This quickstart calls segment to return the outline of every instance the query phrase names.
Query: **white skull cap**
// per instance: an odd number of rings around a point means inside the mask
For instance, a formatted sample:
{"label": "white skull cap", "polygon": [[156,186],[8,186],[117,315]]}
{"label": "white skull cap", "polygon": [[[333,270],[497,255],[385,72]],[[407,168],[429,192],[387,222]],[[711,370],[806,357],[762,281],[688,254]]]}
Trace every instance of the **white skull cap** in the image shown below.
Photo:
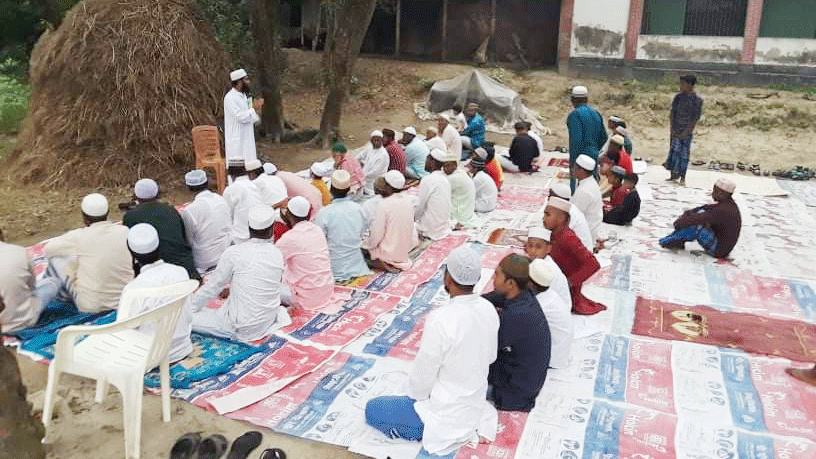
{"label": "white skull cap", "polygon": [[257,230],[264,230],[272,226],[275,220],[276,214],[275,210],[270,206],[262,204],[253,206],[249,211],[248,216],[248,224],[250,229]]}
{"label": "white skull cap", "polygon": [[263,165],[264,172],[268,175],[275,175],[278,170],[278,169],[275,164],[269,163],[268,162]]}
{"label": "white skull cap", "polygon": [[402,190],[405,185],[405,178],[403,174],[397,170],[389,170],[384,176],[386,183],[392,187],[398,190]]}
{"label": "white skull cap", "polygon": [[103,217],[109,212],[109,205],[107,199],[102,194],[94,193],[84,197],[81,203],[81,212],[90,217]]}
{"label": "white skull cap", "polygon": [[416,136],[417,133],[414,127],[413,126],[409,126],[403,129],[403,133],[411,134],[412,135]]}
{"label": "white skull cap", "polygon": [[138,223],[128,230],[127,243],[131,251],[138,254],[150,254],[157,250],[159,245],[159,237],[156,229],[151,225],[147,223]]}
{"label": "white skull cap", "polygon": [[372,132],[369,137],[371,138],[374,137],[383,137],[383,133],[380,131],[378,130],[376,130]]}
{"label": "white skull cap", "polygon": [[543,227],[531,227],[528,231],[528,238],[534,238],[543,240],[550,243],[551,235],[551,231]]}
{"label": "white skull cap", "polygon": [[184,177],[185,184],[189,186],[199,186],[207,183],[208,179],[205,171],[198,169],[187,172]]}
{"label": "white skull cap", "polygon": [[245,170],[249,172],[257,170],[262,168],[262,164],[260,160],[256,159],[251,159],[246,161],[245,160],[244,168],[245,166]]}
{"label": "white skull cap", "polygon": [[288,201],[287,208],[293,215],[300,218],[304,218],[308,216],[311,207],[308,201],[305,197],[301,196],[296,196]]}
{"label": "white skull cap", "polygon": [[445,162],[447,159],[447,152],[442,150],[438,148],[435,148],[430,151],[430,156],[436,160],[440,162]]}
{"label": "white skull cap", "polygon": [[721,178],[716,181],[714,186],[730,194],[731,194],[735,191],[736,185],[733,181],[723,178]]}
{"label": "white skull cap", "polygon": [[139,179],[135,184],[134,189],[134,193],[137,198],[142,199],[151,199],[155,198],[158,194],[159,189],[158,185],[154,180],[150,179]]}
{"label": "white skull cap", "polygon": [[586,97],[588,94],[588,90],[585,86],[579,85],[573,87],[571,93],[573,97]]}
{"label": "white skull cap", "polygon": [[448,256],[446,262],[446,270],[453,280],[458,284],[464,286],[474,286],[479,280],[481,276],[481,257],[469,244],[465,243],[453,250]]}
{"label": "white skull cap", "polygon": [[236,69],[230,73],[230,80],[234,82],[246,77],[247,76],[247,72],[243,69]]}
{"label": "white skull cap", "polygon": [[554,272],[544,259],[534,259],[529,266],[529,275],[531,280],[542,287],[549,287],[554,279]]}
{"label": "white skull cap", "polygon": [[569,213],[571,205],[569,201],[556,197],[550,197],[547,201],[547,207],[552,207],[563,211]]}
{"label": "white skull cap", "polygon": [[332,167],[325,164],[321,162],[314,162],[310,168],[310,172],[319,177],[324,177],[328,175],[332,172]]}
{"label": "white skull cap", "polygon": [[552,194],[562,199],[570,201],[571,196],[571,191],[569,186],[565,184],[561,183],[556,184],[552,185],[551,190]]}
{"label": "white skull cap", "polygon": [[333,172],[331,176],[331,186],[338,190],[345,190],[350,189],[351,183],[351,176],[349,172],[345,170],[340,169]]}
{"label": "white skull cap", "polygon": [[589,171],[594,171],[596,164],[595,160],[589,156],[583,154],[578,156],[576,160],[576,164],[583,169]]}

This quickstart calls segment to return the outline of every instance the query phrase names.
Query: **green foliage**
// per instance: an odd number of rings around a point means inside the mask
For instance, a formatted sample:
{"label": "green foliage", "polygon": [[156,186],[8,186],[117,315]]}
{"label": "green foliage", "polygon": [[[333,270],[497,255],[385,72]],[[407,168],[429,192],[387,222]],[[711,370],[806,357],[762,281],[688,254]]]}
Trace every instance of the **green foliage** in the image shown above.
{"label": "green foliage", "polygon": [[26,113],[30,96],[30,87],[16,78],[12,76],[7,75],[8,69],[13,68],[19,64],[9,59],[0,64],[0,133],[9,133],[16,132],[19,125]]}
{"label": "green foliage", "polygon": [[229,54],[230,68],[245,67],[251,67],[251,59],[254,54],[254,41],[250,26],[245,0],[198,0],[203,17],[211,24],[213,34]]}

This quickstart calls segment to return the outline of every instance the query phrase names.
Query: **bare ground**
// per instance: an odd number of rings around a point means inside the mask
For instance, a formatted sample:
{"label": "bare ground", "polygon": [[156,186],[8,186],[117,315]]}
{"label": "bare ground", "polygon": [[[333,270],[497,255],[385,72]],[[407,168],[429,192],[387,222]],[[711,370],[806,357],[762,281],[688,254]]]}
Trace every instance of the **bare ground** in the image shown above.
{"label": "bare ground", "polygon": [[[763,169],[789,168],[795,165],[816,166],[816,157],[808,152],[816,142],[816,102],[806,99],[803,92],[709,85],[704,80],[697,89],[705,100],[705,115],[698,128],[692,155],[698,159],[762,164]],[[515,72],[501,69],[484,70],[520,93],[526,105],[539,112],[542,123],[553,132],[543,140],[546,148],[568,145],[565,118],[571,109],[567,89],[579,83],[589,86],[591,101],[606,116],[614,114],[626,118],[634,145],[634,155],[661,162],[667,150],[669,104],[676,88],[674,83],[609,82],[585,79],[577,81],[550,71]],[[463,65],[404,62],[386,59],[362,58],[357,65],[351,98],[344,108],[342,127],[346,143],[353,147],[361,145],[371,130],[385,127],[428,126],[414,115],[412,103],[422,101],[434,80],[454,77],[469,67]],[[63,188],[44,190],[34,186],[20,186],[5,174],[0,174],[0,225],[10,242],[27,245],[80,226],[79,201],[88,192],[100,191],[106,194],[113,205],[130,198],[130,189],[91,190],[78,183],[66,183]],[[101,405],[92,405],[93,386],[68,377],[64,382],[68,389],[52,428],[55,439],[49,458],[120,457],[123,443],[120,404],[115,392]],[[254,427],[221,417],[175,400],[173,423],[160,423],[160,399],[146,395],[142,432],[142,445],[144,458],[165,457],[175,438],[188,431],[221,432],[231,439]],[[287,120],[305,128],[318,126],[324,98],[320,86],[319,55],[292,50],[282,87]],[[329,155],[326,151],[291,144],[277,145],[259,141],[260,155],[285,169],[298,170]],[[293,457],[358,457],[340,449],[259,429],[265,433],[264,447],[281,446]],[[47,379],[45,366],[20,358],[23,376],[36,404]],[[165,199],[176,204],[189,199],[180,182],[161,185]],[[14,147],[14,138],[0,137],[0,156]],[[488,139],[509,145],[510,136],[488,133]],[[747,95],[756,93],[768,99],[754,99]],[[115,210],[112,219],[122,216]]]}

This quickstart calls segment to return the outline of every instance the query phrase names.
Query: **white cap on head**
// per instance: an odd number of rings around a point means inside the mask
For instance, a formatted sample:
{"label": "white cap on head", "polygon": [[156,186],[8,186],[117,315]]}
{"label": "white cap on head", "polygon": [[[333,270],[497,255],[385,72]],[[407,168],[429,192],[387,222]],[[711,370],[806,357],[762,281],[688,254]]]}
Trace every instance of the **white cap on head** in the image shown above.
{"label": "white cap on head", "polygon": [[552,207],[568,213],[570,212],[571,205],[570,202],[558,197],[550,197],[547,201],[547,207]]}
{"label": "white cap on head", "polygon": [[552,194],[562,199],[569,201],[571,197],[571,191],[569,185],[558,183],[551,186],[551,190]]}
{"label": "white cap on head", "polygon": [[438,119],[442,119],[449,123],[451,122],[451,116],[445,113],[441,113],[440,115],[439,113]]}
{"label": "white cap on head", "polygon": [[479,147],[474,150],[474,151],[476,155],[477,156],[482,159],[486,159],[488,155],[488,153],[484,148],[480,147]]}
{"label": "white cap on head", "polygon": [[131,251],[138,254],[150,254],[157,250],[159,246],[159,238],[157,230],[151,225],[147,223],[138,223],[128,230],[127,243]]}
{"label": "white cap on head", "polygon": [[383,133],[381,131],[377,130],[376,130],[372,132],[369,137],[371,138],[374,137],[383,137]]}
{"label": "white cap on head", "polygon": [[720,178],[715,182],[714,186],[715,186],[725,192],[731,194],[735,191],[736,185],[733,181],[724,178]]}
{"label": "white cap on head", "polygon": [[185,183],[188,186],[194,187],[206,184],[208,181],[207,176],[205,171],[199,169],[195,169],[186,173],[184,177]]}
{"label": "white cap on head", "polygon": [[628,134],[626,130],[627,129],[622,126],[618,126],[615,128],[615,132],[616,132],[622,136],[627,136]]}
{"label": "white cap on head", "polygon": [[620,123],[623,122],[623,119],[617,116],[611,115],[613,116],[609,116],[608,120],[616,123]]}
{"label": "white cap on head", "polygon": [[398,190],[402,190],[405,185],[405,178],[403,174],[397,170],[389,170],[384,176],[386,183],[393,188]]}
{"label": "white cap on head", "polygon": [[611,137],[610,141],[615,143],[619,145],[623,145],[624,143],[624,138],[623,136],[619,134],[616,134]]}
{"label": "white cap on head", "polygon": [[433,126],[431,126],[426,129],[426,133],[429,132],[433,132],[433,133],[438,135],[439,132],[438,131],[437,127]]}
{"label": "white cap on head", "polygon": [[90,217],[103,217],[109,212],[109,205],[107,199],[102,194],[94,193],[85,196],[82,200],[81,205],[81,209],[82,213]]}
{"label": "white cap on head", "polygon": [[589,171],[594,171],[596,164],[595,160],[589,156],[583,154],[578,156],[576,160],[576,164],[583,169]]}
{"label": "white cap on head", "polygon": [[571,93],[572,97],[586,97],[588,94],[588,90],[585,86],[579,85],[573,87]]}
{"label": "white cap on head", "polygon": [[418,134],[413,126],[409,126],[403,129],[403,133],[408,134],[410,134],[415,136]]}
{"label": "white cap on head", "polygon": [[263,168],[265,173],[268,175],[273,175],[277,173],[278,169],[275,164],[269,163],[268,162],[263,164]]}
{"label": "white cap on head", "polygon": [[308,201],[305,197],[301,196],[296,196],[288,201],[287,208],[289,212],[295,216],[300,218],[304,218],[308,216],[311,207]]}
{"label": "white cap on head", "polygon": [[616,175],[623,177],[624,177],[628,174],[626,174],[626,170],[622,167],[618,165],[615,165],[611,167],[611,172]]}
{"label": "white cap on head", "polygon": [[545,287],[549,287],[554,279],[554,273],[552,269],[544,259],[533,259],[529,266],[529,276],[531,280],[540,286]]}
{"label": "white cap on head", "polygon": [[264,230],[272,226],[275,220],[276,214],[275,210],[270,205],[260,204],[252,207],[248,213],[248,224],[250,229],[255,230]]}
{"label": "white cap on head", "polygon": [[445,158],[444,162],[457,162],[460,160],[461,156],[457,153],[448,151],[445,156]]}
{"label": "white cap on head", "polygon": [[447,161],[447,152],[437,148],[435,148],[430,151],[430,156],[434,159],[440,162],[444,162]]}
{"label": "white cap on head", "polygon": [[332,167],[320,162],[314,162],[310,168],[310,172],[315,175],[322,178],[330,174],[332,170]]}
{"label": "white cap on head", "polygon": [[158,194],[159,189],[158,185],[154,180],[150,179],[140,179],[135,183],[134,188],[134,192],[135,196],[139,199],[151,199],[155,198]]}
{"label": "white cap on head", "polygon": [[243,69],[236,69],[230,73],[230,80],[234,82],[246,77],[247,76],[247,72]]}
{"label": "white cap on head", "polygon": [[551,231],[543,227],[531,227],[528,231],[528,239],[531,238],[540,239],[550,243]]}
{"label": "white cap on head", "polygon": [[331,186],[338,190],[345,190],[350,189],[351,183],[351,176],[349,172],[345,170],[340,169],[333,172],[331,176]]}
{"label": "white cap on head", "polygon": [[481,276],[481,256],[466,243],[453,250],[448,256],[446,262],[446,271],[457,284],[464,286],[473,286],[477,284]]}
{"label": "white cap on head", "polygon": [[249,172],[257,170],[262,168],[262,163],[257,159],[252,159],[245,161],[244,168],[245,166],[245,170]]}

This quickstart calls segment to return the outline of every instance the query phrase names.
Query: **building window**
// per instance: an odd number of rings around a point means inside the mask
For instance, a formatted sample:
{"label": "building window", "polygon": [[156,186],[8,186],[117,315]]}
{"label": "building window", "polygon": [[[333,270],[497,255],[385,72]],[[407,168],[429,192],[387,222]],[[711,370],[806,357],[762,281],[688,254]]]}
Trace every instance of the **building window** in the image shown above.
{"label": "building window", "polygon": [[742,36],[744,32],[747,4],[747,0],[644,0],[644,12],[641,33],[655,35],[688,35],[711,36]]}
{"label": "building window", "polygon": [[812,3],[800,0],[766,0],[763,4],[763,10],[759,37],[797,38],[816,39],[816,9]]}

